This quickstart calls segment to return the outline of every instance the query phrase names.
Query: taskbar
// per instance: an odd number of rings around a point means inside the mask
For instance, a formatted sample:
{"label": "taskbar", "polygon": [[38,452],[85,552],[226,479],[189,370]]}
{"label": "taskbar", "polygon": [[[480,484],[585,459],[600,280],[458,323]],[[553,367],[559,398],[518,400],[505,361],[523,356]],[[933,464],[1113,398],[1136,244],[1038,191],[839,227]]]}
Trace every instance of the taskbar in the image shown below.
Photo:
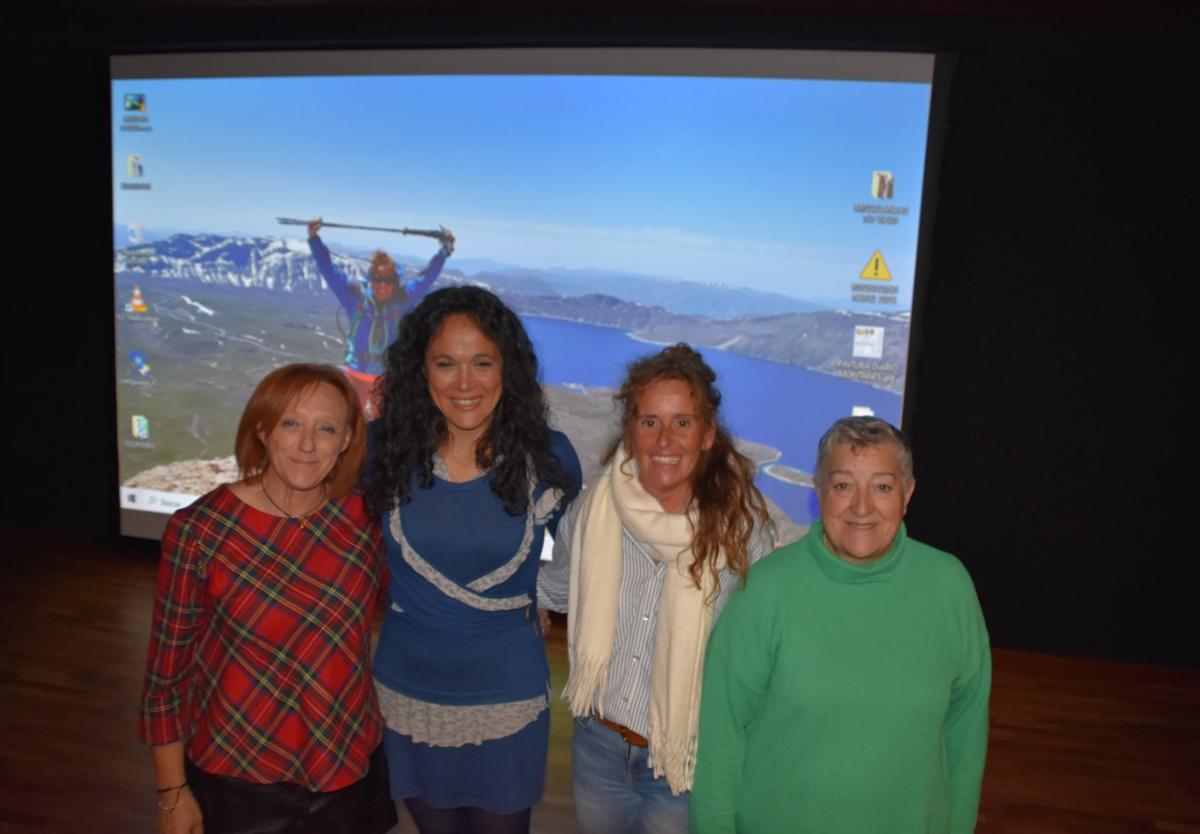
{"label": "taskbar", "polygon": [[132,487],[120,487],[119,492],[120,508],[124,510],[138,510],[169,515],[180,509],[193,503],[200,495]]}

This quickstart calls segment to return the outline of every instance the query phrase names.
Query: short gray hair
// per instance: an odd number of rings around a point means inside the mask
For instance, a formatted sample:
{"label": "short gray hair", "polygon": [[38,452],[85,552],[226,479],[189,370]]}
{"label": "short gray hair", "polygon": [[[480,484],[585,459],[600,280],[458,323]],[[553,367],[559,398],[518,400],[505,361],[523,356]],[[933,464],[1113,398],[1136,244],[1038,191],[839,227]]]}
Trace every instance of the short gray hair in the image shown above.
{"label": "short gray hair", "polygon": [[899,430],[886,421],[876,417],[858,416],[838,419],[819,440],[816,466],[813,480],[818,489],[823,486],[827,478],[827,469],[830,456],[834,447],[843,444],[849,445],[856,454],[861,448],[891,443],[896,445],[898,454],[901,480],[904,484],[912,483],[914,477],[912,451],[907,439]]}

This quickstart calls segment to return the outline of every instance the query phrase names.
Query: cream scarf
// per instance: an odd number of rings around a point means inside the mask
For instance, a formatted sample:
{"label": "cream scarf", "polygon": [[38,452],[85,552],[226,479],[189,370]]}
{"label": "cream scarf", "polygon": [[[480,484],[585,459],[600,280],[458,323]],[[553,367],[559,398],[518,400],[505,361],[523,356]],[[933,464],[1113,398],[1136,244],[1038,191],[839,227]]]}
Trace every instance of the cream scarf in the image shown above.
{"label": "cream scarf", "polygon": [[650,682],[649,758],[655,777],[665,776],[674,795],[690,790],[694,773],[702,673],[707,639],[712,625],[712,609],[706,602],[712,595],[714,583],[710,571],[704,571],[703,587],[697,589],[688,570],[692,562],[693,514],[669,514],[640,484],[633,459],[618,463],[622,448],[593,486],[577,518],[572,534],[568,618],[570,675],[563,694],[575,716],[605,713],[603,695],[615,638],[619,609],[622,526],[634,539],[649,546],[653,559],[669,566],[659,599]]}

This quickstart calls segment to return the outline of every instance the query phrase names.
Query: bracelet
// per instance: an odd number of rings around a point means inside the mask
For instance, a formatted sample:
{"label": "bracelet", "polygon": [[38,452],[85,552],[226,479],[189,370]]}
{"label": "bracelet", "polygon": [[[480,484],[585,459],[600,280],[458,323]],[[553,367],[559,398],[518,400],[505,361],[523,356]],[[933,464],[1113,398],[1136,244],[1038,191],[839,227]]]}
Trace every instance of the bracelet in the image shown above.
{"label": "bracelet", "polygon": [[156,793],[160,794],[187,787],[187,780],[179,785],[160,789],[156,789]]}
{"label": "bracelet", "polygon": [[175,801],[172,805],[168,806],[163,805],[160,799],[157,803],[157,807],[160,811],[164,811],[170,814],[178,807],[182,800],[183,790],[187,788],[187,784],[186,782],[175,788],[168,788],[167,791],[172,790],[178,790]]}

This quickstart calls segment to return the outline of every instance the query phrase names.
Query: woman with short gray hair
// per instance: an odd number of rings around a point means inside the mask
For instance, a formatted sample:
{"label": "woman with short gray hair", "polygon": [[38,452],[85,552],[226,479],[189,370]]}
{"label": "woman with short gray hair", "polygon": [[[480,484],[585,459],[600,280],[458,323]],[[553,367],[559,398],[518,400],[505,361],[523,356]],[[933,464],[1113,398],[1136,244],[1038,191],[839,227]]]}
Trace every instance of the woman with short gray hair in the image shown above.
{"label": "woman with short gray hair", "polygon": [[707,657],[695,785],[692,797],[692,831],[806,834],[968,834],[974,830],[986,752],[991,666],[987,631],[971,579],[957,558],[907,537],[903,519],[915,487],[908,444],[894,427],[874,417],[840,419],[821,439],[816,477],[821,516],[802,539],[773,553],[752,569],[745,591],[734,594],[712,636]]}

